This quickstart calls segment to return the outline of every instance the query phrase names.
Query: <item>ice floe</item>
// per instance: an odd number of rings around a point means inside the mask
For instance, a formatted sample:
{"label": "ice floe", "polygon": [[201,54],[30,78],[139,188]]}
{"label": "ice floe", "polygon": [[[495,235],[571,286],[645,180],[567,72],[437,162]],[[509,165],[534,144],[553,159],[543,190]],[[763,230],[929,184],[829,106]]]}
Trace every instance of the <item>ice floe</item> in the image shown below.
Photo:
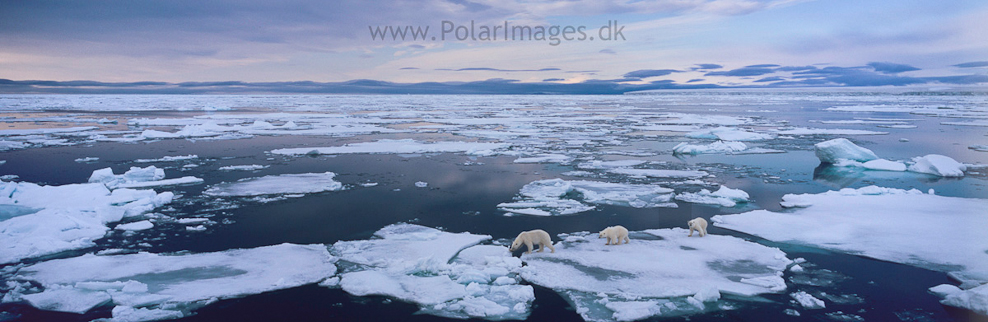
{"label": "ice floe", "polygon": [[139,163],[165,162],[180,161],[186,160],[190,160],[199,159],[198,155],[190,154],[192,155],[176,156],[166,156],[161,158],[153,159],[139,159],[133,161]]}
{"label": "ice floe", "polygon": [[242,179],[234,182],[227,182],[209,186],[203,193],[208,196],[223,197],[239,197],[281,194],[303,194],[343,190],[343,184],[333,179],[337,175],[332,172],[319,173],[287,174]]}
{"label": "ice floe", "polygon": [[203,179],[191,176],[169,179],[164,179],[165,175],[164,169],[161,169],[154,166],[149,166],[144,168],[136,167],[132,167],[123,174],[115,175],[110,167],[94,170],[89,179],[88,183],[99,183],[105,185],[108,189],[129,188],[144,188],[162,186],[193,184],[203,183]]}
{"label": "ice floe", "polygon": [[630,176],[635,177],[671,178],[700,178],[709,176],[708,172],[696,170],[679,170],[657,169],[641,169],[619,168],[608,170],[608,172]]}
{"label": "ice floe", "polygon": [[419,305],[421,312],[445,317],[460,318],[481,318],[490,320],[525,319],[530,312],[531,303],[534,299],[534,291],[531,286],[518,284],[517,272],[521,267],[521,261],[511,255],[505,246],[476,245],[484,241],[491,240],[490,236],[465,233],[449,233],[432,228],[409,224],[394,224],[381,229],[374,234],[374,240],[341,241],[332,245],[329,250],[339,258],[343,272],[338,283],[325,283],[329,287],[339,287],[351,294],[359,296],[374,295],[383,295]]}
{"label": "ice floe", "polygon": [[781,276],[790,261],[782,251],[729,236],[708,235],[702,238],[689,238],[684,228],[647,230],[640,232],[655,237],[647,238],[632,238],[630,244],[607,245],[594,233],[585,232],[560,235],[564,240],[556,244],[556,252],[524,254],[521,259],[527,264],[521,270],[521,276],[528,282],[552,289],[571,302],[581,316],[588,321],[620,321],[641,319],[653,316],[669,316],[689,314],[718,309],[719,294],[746,296],[782,292],[787,288]]}
{"label": "ice floe", "polygon": [[250,165],[239,165],[223,166],[217,169],[223,171],[251,171],[264,169],[270,167],[267,165],[259,165],[254,164]]}
{"label": "ice floe", "polygon": [[694,203],[717,205],[724,207],[733,207],[737,205],[737,203],[748,202],[749,196],[745,191],[738,189],[732,189],[725,186],[721,186],[717,191],[712,192],[706,189],[703,189],[696,193],[684,192],[678,194],[675,198],[682,201]]}
{"label": "ice floe", "polygon": [[43,286],[43,291],[36,293],[20,293],[8,295],[43,310],[83,313],[106,302],[114,306],[113,319],[126,320],[130,318],[147,321],[151,317],[182,317],[198,307],[223,299],[233,298],[316,283],[336,273],[335,259],[323,245],[304,245],[282,244],[250,249],[235,249],[212,253],[169,255],[145,253],[103,256],[90,254],[72,258],[51,260],[24,267],[17,271],[15,279],[34,282]]}
{"label": "ice floe", "polygon": [[914,157],[910,163],[881,159],[870,150],[856,145],[844,138],[839,138],[815,144],[815,152],[821,162],[840,167],[859,167],[869,170],[892,171],[908,171],[929,174],[944,177],[962,177],[967,169],[967,166],[947,156],[932,154],[920,157]]}
{"label": "ice floe", "polygon": [[707,139],[715,139],[725,141],[752,141],[769,140],[773,138],[772,135],[747,131],[730,127],[719,127],[689,133],[685,136],[692,138]]}
{"label": "ice floe", "polygon": [[721,153],[739,152],[748,149],[747,145],[741,142],[731,141],[718,141],[704,145],[687,144],[686,142],[681,143],[673,147],[673,154],[689,154],[694,155],[698,154]]}
{"label": "ice floe", "polygon": [[591,181],[569,181],[561,179],[547,179],[529,183],[520,189],[518,201],[498,204],[500,210],[513,214],[544,216],[559,215],[568,215],[591,210],[596,207],[583,203],[604,204],[638,208],[677,207],[675,203],[670,201],[673,197],[673,190],[656,185],[634,184],[625,184]]}
{"label": "ice floe", "polygon": [[943,284],[930,288],[930,291],[943,298],[940,303],[947,305],[967,309],[983,315],[988,315],[988,284],[984,284],[967,290],[963,290],[952,285]]}
{"label": "ice floe", "polygon": [[13,263],[24,260],[93,246],[96,239],[103,237],[108,230],[107,224],[119,221],[124,218],[138,216],[172,201],[174,194],[170,192],[156,193],[150,190],[117,189],[111,192],[102,184],[74,184],[58,186],[44,186],[26,182],[0,182],[0,205],[10,210],[0,220],[0,264]]}
{"label": "ice floe", "polygon": [[774,133],[781,135],[885,135],[889,132],[870,131],[866,130],[840,129],[831,129],[809,128],[800,128],[800,127],[777,131]]}
{"label": "ice floe", "polygon": [[494,150],[506,148],[510,144],[500,143],[466,142],[444,142],[424,143],[409,139],[402,139],[396,140],[385,139],[371,142],[354,143],[336,147],[297,148],[277,149],[270,153],[286,155],[327,154],[350,154],[357,153],[380,154],[397,154],[436,153],[450,152],[463,153],[482,156],[495,154]]}
{"label": "ice floe", "polygon": [[770,240],[807,245],[946,272],[958,279],[976,285],[988,281],[988,240],[981,238],[985,230],[984,209],[988,209],[988,200],[939,196],[918,191],[870,186],[857,189],[848,188],[816,194],[787,194],[782,199],[782,206],[790,209],[784,212],[758,210],[735,215],[719,215],[712,218],[716,226],[756,235]]}

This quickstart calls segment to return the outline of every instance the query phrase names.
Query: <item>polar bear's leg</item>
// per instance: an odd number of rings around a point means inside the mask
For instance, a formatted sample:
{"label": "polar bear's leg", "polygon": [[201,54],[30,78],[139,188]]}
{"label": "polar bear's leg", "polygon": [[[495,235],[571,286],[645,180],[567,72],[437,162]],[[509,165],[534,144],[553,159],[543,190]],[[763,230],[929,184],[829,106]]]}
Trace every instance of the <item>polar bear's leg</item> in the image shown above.
{"label": "polar bear's leg", "polygon": [[549,247],[551,251],[551,253],[554,253],[554,248],[551,242],[552,241],[546,241],[546,242],[542,244],[542,248]]}
{"label": "polar bear's leg", "polygon": [[690,224],[690,228],[688,237],[691,237],[694,231],[694,227],[691,225]]}
{"label": "polar bear's leg", "polygon": [[706,228],[707,227],[700,227],[699,234],[700,237],[706,236],[707,235]]}
{"label": "polar bear's leg", "polygon": [[544,241],[540,241],[539,243],[538,241],[538,245],[540,245],[539,250],[536,252],[543,252],[546,247]]}
{"label": "polar bear's leg", "polygon": [[532,250],[534,250],[534,246],[532,241],[530,240],[526,240],[525,243],[526,247],[527,245],[527,251],[524,253],[528,254],[531,254]]}
{"label": "polar bear's leg", "polygon": [[630,242],[630,240],[627,234],[625,234],[624,237],[624,243],[626,244]]}

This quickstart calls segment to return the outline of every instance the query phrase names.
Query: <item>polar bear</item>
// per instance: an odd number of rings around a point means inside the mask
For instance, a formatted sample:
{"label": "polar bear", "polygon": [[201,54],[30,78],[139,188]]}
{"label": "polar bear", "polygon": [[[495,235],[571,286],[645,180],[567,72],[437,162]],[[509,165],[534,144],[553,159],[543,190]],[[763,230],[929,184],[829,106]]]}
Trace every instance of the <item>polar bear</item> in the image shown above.
{"label": "polar bear", "polygon": [[554,248],[549,234],[545,231],[540,229],[525,231],[520,233],[512,243],[509,250],[514,251],[520,248],[522,244],[526,245],[528,248],[525,254],[530,254],[534,249],[534,245],[542,245],[537,252],[543,252],[546,247],[549,247],[552,253],[554,253]]}
{"label": "polar bear", "polygon": [[630,241],[628,237],[628,230],[622,226],[619,225],[615,226],[608,227],[603,230],[599,232],[599,238],[607,238],[607,243],[604,245],[617,245],[621,244],[622,239],[626,245]]}
{"label": "polar bear", "polygon": [[687,222],[690,229],[688,237],[692,236],[695,229],[698,233],[701,238],[707,234],[706,227],[707,229],[707,222],[704,218],[698,217],[694,219]]}

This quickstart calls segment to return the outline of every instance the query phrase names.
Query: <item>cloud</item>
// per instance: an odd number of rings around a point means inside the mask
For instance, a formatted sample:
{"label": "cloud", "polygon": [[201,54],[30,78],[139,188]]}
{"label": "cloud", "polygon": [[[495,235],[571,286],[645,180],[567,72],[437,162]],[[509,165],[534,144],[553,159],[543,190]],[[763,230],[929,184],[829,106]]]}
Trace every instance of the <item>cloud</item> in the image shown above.
{"label": "cloud", "polygon": [[[745,67],[727,71],[708,72],[703,76],[758,76],[766,74],[774,73],[776,71],[774,69],[762,67],[752,67],[748,66],[750,67]],[[756,66],[765,66],[763,65],[753,65]],[[771,66],[777,66],[776,64]]]}
{"label": "cloud", "polygon": [[599,53],[608,54],[616,54],[616,52],[614,50],[610,49],[603,49],[599,51]]}
{"label": "cloud", "polygon": [[691,68],[691,70],[701,70],[718,69],[723,68],[723,66],[716,64],[696,64],[696,67]]}
{"label": "cloud", "polygon": [[866,65],[875,69],[875,71],[887,74],[893,74],[903,72],[920,70],[920,69],[909,65],[884,62],[871,62]]}
{"label": "cloud", "polygon": [[471,67],[467,68],[463,68],[452,70],[453,71],[484,71],[507,72],[533,72],[554,71],[559,71],[562,69],[556,68],[529,69],[504,69],[481,67]]}
{"label": "cloud", "polygon": [[754,82],[758,83],[763,82],[772,82],[783,81],[786,79],[785,78],[777,76],[773,76],[771,77],[767,77],[756,80]]}
{"label": "cloud", "polygon": [[662,69],[658,70],[648,69],[643,70],[638,70],[627,73],[622,76],[629,78],[647,78],[651,77],[664,76],[681,71],[670,69]]}
{"label": "cloud", "polygon": [[753,65],[745,66],[745,68],[763,68],[778,67],[781,65],[773,64],[756,64],[758,65]]}
{"label": "cloud", "polygon": [[984,67],[988,67],[988,61],[977,61],[973,62],[970,62],[952,65],[952,66],[964,68]]}

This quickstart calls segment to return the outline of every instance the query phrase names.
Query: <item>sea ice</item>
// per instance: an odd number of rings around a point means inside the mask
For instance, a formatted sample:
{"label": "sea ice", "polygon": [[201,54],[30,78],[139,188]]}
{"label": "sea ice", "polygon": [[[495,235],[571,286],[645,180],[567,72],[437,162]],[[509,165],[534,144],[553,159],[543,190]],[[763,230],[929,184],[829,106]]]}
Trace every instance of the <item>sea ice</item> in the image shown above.
{"label": "sea ice", "polygon": [[697,178],[709,176],[708,172],[696,170],[678,170],[656,169],[640,169],[618,168],[609,170],[608,172],[636,177],[672,178]]}
{"label": "sea ice", "polygon": [[506,148],[511,145],[503,143],[459,142],[445,142],[423,143],[410,139],[393,140],[389,139],[383,139],[378,141],[347,144],[343,146],[333,147],[299,148],[277,149],[270,153],[286,155],[327,154],[350,154],[359,153],[380,154],[384,153],[399,154],[456,152],[461,152],[471,155],[489,156],[495,154],[494,150]]}
{"label": "sea ice", "polygon": [[142,221],[134,222],[130,223],[122,224],[116,226],[115,229],[120,230],[133,231],[137,231],[150,229],[154,227],[153,223],[147,219]]}
{"label": "sea ice", "polygon": [[988,200],[939,196],[916,191],[870,186],[857,189],[848,188],[816,194],[787,194],[782,199],[782,207],[794,208],[782,213],[760,210],[734,215],[719,215],[711,218],[716,226],[756,235],[774,241],[807,245],[950,273],[954,277],[969,284],[988,282],[988,239],[980,238],[988,227],[983,219],[984,209],[988,209]]}
{"label": "sea ice", "polygon": [[722,185],[718,190],[714,192],[704,189],[696,193],[685,192],[677,194],[675,198],[682,201],[693,203],[697,203],[717,205],[724,207],[733,207],[740,202],[748,202],[749,195],[745,191],[738,189],[732,189]]}
{"label": "sea ice", "polygon": [[[521,276],[528,282],[553,289],[569,300],[586,321],[607,321],[637,319],[658,315],[663,316],[689,314],[703,311],[695,304],[714,300],[721,294],[749,296],[765,293],[777,293],[785,290],[785,284],[781,277],[782,273],[791,262],[782,251],[730,236],[710,235],[703,238],[689,238],[684,228],[643,230],[661,239],[632,239],[630,243],[617,246],[605,245],[596,234],[585,232],[561,235],[563,241],[557,244],[555,253],[535,253],[522,255],[522,260],[528,265],[521,269]],[[751,281],[772,280],[772,284]]]}
{"label": "sea ice", "polygon": [[[136,314],[157,316],[163,314],[174,317],[174,313],[153,310],[164,309],[180,312],[191,310],[219,299],[233,298],[316,283],[336,273],[335,260],[323,245],[302,245],[282,244],[251,249],[236,249],[219,252],[181,255],[165,255],[145,253],[103,256],[89,254],[72,258],[51,260],[20,268],[15,278],[38,283],[45,289],[39,293],[19,295],[31,305],[44,310],[55,310],[82,313],[97,305],[110,301],[124,309],[113,309],[114,319]],[[150,311],[132,312],[136,306]]]}
{"label": "sea ice", "polygon": [[810,309],[822,309],[826,307],[824,301],[821,300],[809,294],[804,291],[798,291],[789,295],[798,302],[803,308]]}
{"label": "sea ice", "polygon": [[707,139],[715,139],[725,141],[750,141],[769,140],[773,138],[771,135],[746,131],[735,128],[727,127],[716,127],[718,128],[708,129],[689,133],[685,136],[692,138]]}
{"label": "sea ice", "polygon": [[163,162],[167,162],[178,161],[198,159],[198,155],[190,154],[192,155],[176,156],[166,156],[161,158],[153,159],[139,159],[133,161],[136,163],[142,163]]}
{"label": "sea ice", "polygon": [[521,200],[497,205],[501,210],[516,214],[543,216],[558,215],[569,215],[594,209],[594,206],[583,204],[580,200],[588,203],[613,205],[638,208],[673,207],[677,205],[671,202],[674,190],[656,185],[646,185],[624,184],[590,181],[570,181],[559,179],[549,179],[531,182],[520,189]]}
{"label": "sea ice", "polygon": [[925,156],[913,158],[913,164],[908,167],[908,170],[914,172],[931,174],[944,177],[962,177],[967,169],[966,166],[949,157],[936,154],[930,154]]}
{"label": "sea ice", "polygon": [[968,147],[969,149],[981,152],[988,152],[988,145],[973,145]]}
{"label": "sea ice", "polygon": [[822,142],[815,144],[815,153],[822,163],[836,164],[843,160],[851,160],[861,162],[867,162],[873,160],[880,159],[871,150],[858,146],[843,137],[831,140]]}
{"label": "sea ice", "polygon": [[947,305],[963,308],[976,312],[983,315],[988,315],[988,284],[984,284],[967,290],[959,291],[954,291],[942,296],[945,296],[941,303]]}
{"label": "sea ice", "polygon": [[829,129],[807,128],[800,128],[796,127],[790,129],[777,131],[776,134],[783,135],[885,135],[889,132],[883,132],[863,130],[841,129]]}
{"label": "sea ice", "polygon": [[170,202],[175,195],[169,191],[158,194],[151,190],[117,189],[111,192],[102,184],[74,184],[58,186],[43,186],[26,182],[0,182],[0,205],[16,205],[17,216],[4,217],[0,224],[0,264],[13,263],[26,259],[94,246],[93,241],[104,236],[109,229],[106,224],[119,221],[123,218],[140,215]]}
{"label": "sea ice", "polygon": [[741,142],[731,141],[717,141],[712,143],[704,145],[694,145],[683,142],[673,147],[673,154],[690,154],[694,155],[699,154],[722,153],[739,152],[747,149],[747,145]]}
{"label": "sea ice", "polygon": [[550,163],[567,164],[571,162],[574,158],[569,156],[560,154],[542,154],[534,156],[518,158],[519,159],[514,160],[514,163]]}
{"label": "sea ice", "polygon": [[337,175],[332,172],[319,173],[287,174],[242,179],[235,182],[227,182],[209,186],[202,194],[212,196],[222,197],[239,196],[256,196],[274,194],[298,194],[315,193],[327,191],[337,191],[343,189],[343,184],[333,179]]}
{"label": "sea ice", "polygon": [[259,165],[254,164],[250,165],[238,165],[224,166],[217,169],[223,171],[251,171],[264,169],[270,167],[267,165]]}
{"label": "sea ice", "polygon": [[428,187],[428,182],[418,181],[414,183],[415,186],[419,188],[423,188]]}
{"label": "sea ice", "polygon": [[[521,260],[512,257],[505,246],[481,245],[476,244],[490,239],[490,236],[465,233],[450,233],[431,228],[409,224],[395,224],[383,228],[374,234],[375,239],[337,242],[329,250],[348,266],[337,285],[345,291],[356,296],[383,295],[419,305],[423,313],[454,318],[481,318],[491,320],[524,319],[529,315],[531,303],[534,299],[534,291],[531,286],[518,284],[517,270],[521,268]],[[326,283],[330,287],[337,287],[332,283]]]}

